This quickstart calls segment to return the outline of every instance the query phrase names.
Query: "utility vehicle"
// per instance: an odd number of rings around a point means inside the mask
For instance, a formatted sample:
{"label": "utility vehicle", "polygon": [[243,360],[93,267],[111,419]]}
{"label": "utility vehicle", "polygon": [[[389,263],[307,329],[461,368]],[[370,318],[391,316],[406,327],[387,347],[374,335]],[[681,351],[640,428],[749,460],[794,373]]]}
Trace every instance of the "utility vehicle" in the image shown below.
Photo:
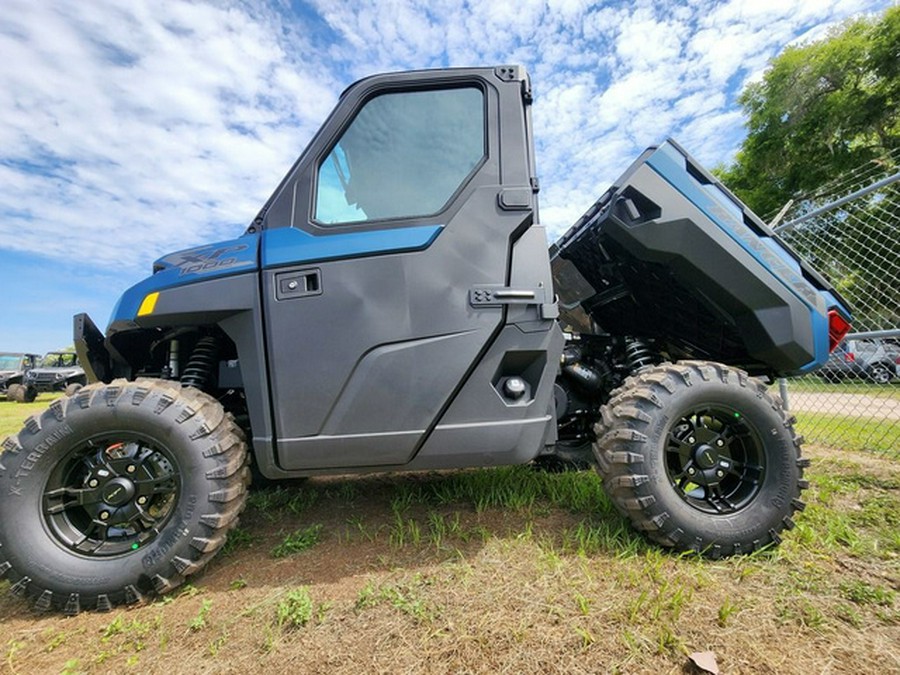
{"label": "utility vehicle", "polygon": [[14,393],[14,401],[30,403],[34,401],[39,393],[46,392],[63,392],[70,397],[87,383],[86,373],[80,365],[77,354],[70,352],[47,352],[39,362],[24,375],[20,386]]}
{"label": "utility vehicle", "polygon": [[11,400],[15,400],[27,372],[36,365],[39,355],[35,354],[21,353],[0,352],[0,395],[4,395]]}
{"label": "utility vehicle", "polygon": [[614,505],[656,543],[715,557],[743,553],[778,542],[800,503],[804,462],[790,418],[760,380],[817,368],[850,326],[848,309],[834,290],[673,141],[649,149],[549,251],[539,218],[531,116],[532,87],[523,67],[506,66],[376,75],[354,83],[241,237],[164,256],[153,265],[153,275],[124,292],[104,333],[84,314],[75,317],[74,344],[92,383],[28,420],[21,432],[4,442],[0,468],[0,574],[40,609],[104,609],[172,589],[202,568],[221,547],[244,505],[252,460],[260,476],[273,480],[328,474],[484,467],[533,461],[597,466]]}

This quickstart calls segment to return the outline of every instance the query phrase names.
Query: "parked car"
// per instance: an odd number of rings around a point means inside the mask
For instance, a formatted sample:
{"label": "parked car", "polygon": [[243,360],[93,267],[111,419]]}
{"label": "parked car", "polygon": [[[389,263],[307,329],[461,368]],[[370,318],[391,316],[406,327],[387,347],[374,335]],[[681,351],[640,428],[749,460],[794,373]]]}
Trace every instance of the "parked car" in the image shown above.
{"label": "parked car", "polygon": [[27,371],[36,366],[38,357],[40,356],[36,354],[0,352],[0,396],[5,395],[12,399],[18,388],[22,386],[23,379]]}
{"label": "parked car", "polygon": [[81,366],[75,353],[69,352],[48,352],[41,360],[37,366],[29,370],[25,375],[23,383],[24,387],[17,390],[14,397],[18,402],[33,402],[40,392],[62,391],[70,396],[87,383],[85,372]]}
{"label": "parked car", "polygon": [[892,340],[880,339],[846,339],[834,350],[825,366],[818,372],[821,376],[831,381],[835,381],[846,378],[862,378],[878,384],[886,384],[900,377],[900,346]]}

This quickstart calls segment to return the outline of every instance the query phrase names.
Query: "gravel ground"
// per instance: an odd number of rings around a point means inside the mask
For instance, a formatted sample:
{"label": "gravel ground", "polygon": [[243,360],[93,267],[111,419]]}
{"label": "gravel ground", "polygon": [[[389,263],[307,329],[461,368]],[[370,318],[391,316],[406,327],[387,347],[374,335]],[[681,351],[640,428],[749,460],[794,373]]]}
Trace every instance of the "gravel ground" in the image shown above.
{"label": "gravel ground", "polygon": [[862,394],[835,393],[789,392],[789,408],[794,411],[851,415],[886,420],[900,420],[900,400],[878,397]]}

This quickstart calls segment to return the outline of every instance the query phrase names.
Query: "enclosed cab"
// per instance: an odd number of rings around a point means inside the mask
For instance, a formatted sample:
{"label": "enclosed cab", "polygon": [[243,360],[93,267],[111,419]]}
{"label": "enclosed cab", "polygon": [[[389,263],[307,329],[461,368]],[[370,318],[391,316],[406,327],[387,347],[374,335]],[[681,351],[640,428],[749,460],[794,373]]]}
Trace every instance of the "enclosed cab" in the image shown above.
{"label": "enclosed cab", "polygon": [[555,434],[551,389],[562,345],[543,228],[537,223],[536,182],[530,133],[530,80],[520,67],[384,74],[355,83],[242,237],[169,255],[154,263],[154,275],[123,294],[103,339],[85,316],[77,319],[76,341],[96,380],[144,377],[167,378],[204,390],[228,392],[225,404],[246,426],[260,471],[269,478],[355,468],[471,466],[526,461]]}

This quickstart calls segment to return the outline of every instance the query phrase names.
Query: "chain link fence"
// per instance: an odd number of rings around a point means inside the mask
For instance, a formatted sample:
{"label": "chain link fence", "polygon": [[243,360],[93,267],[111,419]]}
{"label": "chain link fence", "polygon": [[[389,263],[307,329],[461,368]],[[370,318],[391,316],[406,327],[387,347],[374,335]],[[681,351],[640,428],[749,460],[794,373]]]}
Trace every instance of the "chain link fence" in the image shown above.
{"label": "chain link fence", "polygon": [[869,450],[900,459],[900,149],[880,160],[869,163],[823,187],[818,193],[793,200],[772,221],[777,233],[829,280],[853,309],[853,332],[839,345],[824,368],[814,374],[781,382],[781,394],[798,420],[798,430],[810,442],[834,447]]}

